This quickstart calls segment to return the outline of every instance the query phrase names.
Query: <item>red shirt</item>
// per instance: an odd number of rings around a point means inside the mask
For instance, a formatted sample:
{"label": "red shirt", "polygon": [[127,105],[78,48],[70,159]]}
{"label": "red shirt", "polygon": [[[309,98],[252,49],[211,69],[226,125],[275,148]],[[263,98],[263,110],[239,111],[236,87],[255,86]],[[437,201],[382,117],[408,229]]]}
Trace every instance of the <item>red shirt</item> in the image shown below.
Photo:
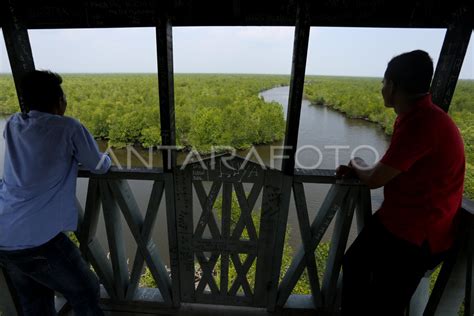
{"label": "red shirt", "polygon": [[413,109],[397,117],[394,126],[394,131],[389,148],[381,160],[384,164],[403,171],[384,186],[384,201],[377,213],[380,220],[389,231],[400,238],[421,246],[426,239],[433,254],[449,249],[454,239],[454,230],[453,219],[461,205],[462,198],[465,167],[464,147],[459,130],[450,117],[440,108],[431,102],[431,95],[427,95],[414,105]]}

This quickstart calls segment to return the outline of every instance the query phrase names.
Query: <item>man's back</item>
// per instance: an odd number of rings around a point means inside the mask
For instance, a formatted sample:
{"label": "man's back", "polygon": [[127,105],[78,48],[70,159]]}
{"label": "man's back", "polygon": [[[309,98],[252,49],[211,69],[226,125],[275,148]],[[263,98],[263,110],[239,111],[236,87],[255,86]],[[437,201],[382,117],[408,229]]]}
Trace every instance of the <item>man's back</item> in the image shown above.
{"label": "man's back", "polygon": [[[75,196],[78,162],[97,173],[105,173],[110,166],[110,159],[99,152],[95,141],[88,131],[76,120],[69,117],[37,111],[30,111],[27,118],[23,118],[20,113],[13,115],[8,121],[4,129],[5,147],[5,164],[3,180],[0,187],[0,249],[14,250],[28,248],[43,244],[62,231],[75,230],[77,226],[77,213]],[[96,168],[102,158],[103,163]]]}
{"label": "man's back", "polygon": [[99,152],[95,139],[80,122],[64,115],[67,105],[66,96],[61,86],[62,77],[54,72],[34,70],[24,75],[21,81],[22,100],[31,111],[27,114],[14,114],[8,121],[4,129],[5,147],[4,176],[0,183],[0,267],[10,280],[11,288],[15,289],[19,312],[23,315],[56,315],[55,306],[55,292],[61,293],[67,300],[76,315],[104,316],[99,306],[100,292],[100,282],[85,261],[77,247],[63,232],[76,230],[78,217],[75,197],[78,162],[93,173],[106,173],[111,164],[110,157]]}
{"label": "man's back", "polygon": [[396,122],[391,144],[387,152],[381,161],[386,164],[403,172],[386,184],[384,189],[385,199],[379,215],[385,226],[393,233],[399,237],[420,245],[425,239],[429,241],[432,250],[436,252],[443,251],[449,248],[453,240],[453,218],[461,204],[465,164],[464,149],[461,136],[456,126],[449,116],[431,102],[431,97],[426,95],[415,107],[412,111],[398,118]]}

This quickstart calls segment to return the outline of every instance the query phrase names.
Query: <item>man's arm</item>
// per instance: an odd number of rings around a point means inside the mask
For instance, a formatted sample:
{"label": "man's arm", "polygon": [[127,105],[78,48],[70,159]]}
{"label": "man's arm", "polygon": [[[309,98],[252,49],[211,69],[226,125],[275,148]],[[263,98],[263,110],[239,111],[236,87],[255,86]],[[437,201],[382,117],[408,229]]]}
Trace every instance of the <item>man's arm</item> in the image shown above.
{"label": "man's arm", "polygon": [[362,158],[356,157],[350,161],[349,165],[354,171],[360,180],[371,189],[375,189],[383,186],[395,177],[401,173],[401,171],[380,162],[379,162],[374,165],[369,167]]}
{"label": "man's arm", "polygon": [[73,146],[73,154],[76,160],[93,173],[100,174],[106,173],[109,169],[111,165],[111,160],[109,156],[100,152],[97,144],[94,138],[89,132],[83,125],[79,123],[73,134],[72,138]]}

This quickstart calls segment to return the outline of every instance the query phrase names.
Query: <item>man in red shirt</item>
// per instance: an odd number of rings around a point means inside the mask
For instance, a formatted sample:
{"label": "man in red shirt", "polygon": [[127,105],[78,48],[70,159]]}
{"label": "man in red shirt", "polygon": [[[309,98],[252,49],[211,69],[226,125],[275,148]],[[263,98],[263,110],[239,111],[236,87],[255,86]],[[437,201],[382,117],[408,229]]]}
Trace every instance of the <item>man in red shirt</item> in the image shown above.
{"label": "man in red shirt", "polygon": [[384,186],[384,202],[345,254],[343,265],[342,315],[402,315],[425,272],[440,263],[453,243],[455,227],[453,220],[461,204],[465,166],[464,147],[458,128],[448,115],[431,101],[429,90],[433,72],[433,62],[426,52],[417,50],[396,56],[389,62],[384,76],[382,92],[385,106],[394,108],[397,114],[390,146],[381,160],[373,166],[369,166],[360,158],[351,159],[349,166],[338,167],[338,174],[343,177],[353,173],[371,189]]}

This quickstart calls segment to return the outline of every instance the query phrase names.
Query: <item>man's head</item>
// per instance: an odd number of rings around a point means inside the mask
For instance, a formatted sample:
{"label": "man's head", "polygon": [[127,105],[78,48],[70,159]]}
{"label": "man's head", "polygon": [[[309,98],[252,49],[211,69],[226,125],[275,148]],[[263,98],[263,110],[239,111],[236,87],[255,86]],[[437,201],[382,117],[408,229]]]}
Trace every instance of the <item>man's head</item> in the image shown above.
{"label": "man's head", "polygon": [[58,74],[48,71],[40,71],[36,70],[26,74],[22,81],[22,88],[25,101],[30,110],[35,110],[54,114],[63,115],[66,109],[67,103],[64,93],[61,87],[62,79]]}
{"label": "man's head", "polygon": [[420,50],[416,50],[410,52],[404,53],[395,57],[389,62],[384,75],[382,93],[386,107],[395,107],[398,103],[416,99],[421,96],[426,95],[429,91],[433,74],[433,61],[427,52]]}

